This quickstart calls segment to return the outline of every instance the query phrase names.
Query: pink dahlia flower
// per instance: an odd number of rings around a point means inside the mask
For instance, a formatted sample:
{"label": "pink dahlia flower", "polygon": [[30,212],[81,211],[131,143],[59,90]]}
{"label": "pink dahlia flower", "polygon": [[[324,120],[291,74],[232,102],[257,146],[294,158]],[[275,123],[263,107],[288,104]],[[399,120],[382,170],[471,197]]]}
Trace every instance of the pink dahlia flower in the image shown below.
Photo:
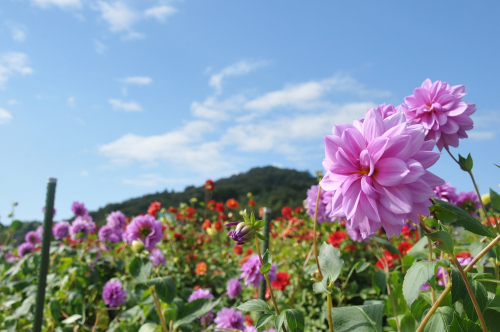
{"label": "pink dahlia flower", "polygon": [[123,240],[129,242],[130,245],[134,240],[141,239],[146,249],[149,250],[153,249],[158,242],[162,239],[163,235],[161,222],[155,219],[154,216],[148,215],[144,215],[135,217],[127,227],[123,235]]}
{"label": "pink dahlia flower", "polygon": [[433,189],[435,193],[435,197],[441,200],[448,202],[452,204],[456,204],[458,197],[457,193],[456,192],[456,188],[451,186],[449,182],[446,182],[446,183],[440,186],[438,186]]}
{"label": "pink dahlia flower", "polygon": [[444,183],[443,180],[426,170],[438,160],[440,153],[431,151],[435,144],[434,140],[425,141],[425,131],[422,125],[410,124],[406,122],[404,114],[399,112],[384,119],[375,109],[368,109],[363,122],[355,120],[353,125],[345,124],[338,124],[333,127],[333,135],[325,135],[325,158],[323,163],[326,173],[320,184],[325,190],[333,192],[331,218],[346,218],[348,228],[359,229],[361,237],[364,239],[373,234],[383,226],[390,238],[394,234],[399,235],[407,219],[419,224],[418,214],[429,215],[428,207],[432,205],[430,198],[434,196],[433,188]]}
{"label": "pink dahlia flower", "polygon": [[462,101],[461,99],[465,94],[465,85],[450,86],[447,82],[438,81],[432,83],[430,79],[426,79],[420,88],[414,89],[414,94],[405,98],[407,106],[403,106],[402,110],[405,114],[408,121],[415,123],[422,124],[425,129],[426,140],[432,139],[436,141],[437,146],[440,151],[449,146],[458,147],[459,143],[459,138],[468,138],[466,131],[473,129],[473,121],[470,117],[476,110],[475,104]]}
{"label": "pink dahlia flower", "polygon": [[[317,220],[318,223],[328,222],[332,222],[336,219],[330,219],[329,215],[331,211],[331,192],[329,192],[321,189],[319,203],[318,205]],[[318,190],[318,185],[314,185],[309,189],[307,191],[307,197],[304,202],[307,213],[313,220],[316,209],[316,205]]]}

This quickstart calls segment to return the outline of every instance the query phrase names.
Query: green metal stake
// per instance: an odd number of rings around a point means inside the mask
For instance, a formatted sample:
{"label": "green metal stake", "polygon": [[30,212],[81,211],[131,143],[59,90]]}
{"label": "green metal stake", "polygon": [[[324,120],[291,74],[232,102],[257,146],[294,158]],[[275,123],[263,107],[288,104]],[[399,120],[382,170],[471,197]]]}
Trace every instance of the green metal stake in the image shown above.
{"label": "green metal stake", "polygon": [[53,178],[48,178],[44,220],[42,245],[41,252],[41,260],[39,273],[37,294],[36,303],[35,317],[33,325],[33,332],[41,332],[42,328],[45,297],[46,279],[50,262],[49,261],[49,254],[52,230],[54,210],[55,191],[57,179]]}
{"label": "green metal stake", "polygon": [[[270,223],[271,219],[270,216],[271,212],[271,208],[265,207],[263,209],[263,219],[265,223],[263,230],[263,235],[269,240],[265,241],[262,241],[261,251],[263,255],[269,248],[269,241]],[[260,299],[265,301],[266,287],[266,280],[261,280],[259,291],[259,297]]]}

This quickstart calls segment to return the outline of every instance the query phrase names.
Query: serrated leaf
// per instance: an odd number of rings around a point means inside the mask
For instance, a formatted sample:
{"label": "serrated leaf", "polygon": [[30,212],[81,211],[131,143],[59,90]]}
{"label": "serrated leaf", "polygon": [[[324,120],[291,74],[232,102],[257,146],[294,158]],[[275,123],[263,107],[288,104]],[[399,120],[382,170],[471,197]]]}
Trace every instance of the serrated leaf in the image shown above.
{"label": "serrated leaf", "polygon": [[220,299],[213,301],[209,299],[201,298],[185,304],[183,307],[178,309],[177,318],[173,325],[175,330],[182,325],[190,323],[196,319],[207,314],[211,310],[220,302]]}
{"label": "serrated leaf", "polygon": [[241,304],[236,308],[239,310],[244,311],[248,311],[263,312],[268,314],[272,314],[274,313],[268,306],[265,301],[258,299],[254,299]]}
{"label": "serrated leaf", "polygon": [[[469,280],[469,282],[480,309],[482,313],[487,305],[488,299],[488,295],[485,287],[479,282],[475,280]],[[478,319],[477,313],[471,298],[467,291],[467,296],[463,296],[463,306],[466,313],[469,319],[474,322]]]}
{"label": "serrated leaf", "polygon": [[406,301],[409,307],[412,307],[412,303],[417,299],[420,293],[420,289],[422,285],[429,282],[436,272],[436,268],[438,264],[442,266],[449,266],[449,262],[443,260],[441,261],[422,261],[414,263],[408,270],[403,282],[403,294]]}
{"label": "serrated leaf", "polygon": [[395,246],[388,241],[382,238],[378,237],[374,237],[374,240],[378,243],[383,245],[390,253],[400,255],[400,253],[396,246]]}
{"label": "serrated leaf", "polygon": [[176,293],[176,283],[172,278],[168,277],[161,277],[159,278],[154,278],[146,281],[145,284],[149,287],[154,286],[159,298],[164,302],[168,304],[172,302],[175,297]]}
{"label": "serrated leaf", "polygon": [[295,309],[286,309],[285,311],[284,309],[285,318],[285,322],[286,328],[292,332],[302,332],[304,329],[304,319],[303,315],[299,310]]}
{"label": "serrated leaf", "polygon": [[371,263],[364,261],[362,262],[361,262],[357,265],[355,269],[357,273],[361,273],[362,272],[371,265],[369,264]]}
{"label": "serrated leaf", "polygon": [[451,255],[453,254],[454,250],[454,242],[452,237],[450,233],[446,231],[441,230],[436,232],[428,233],[423,234],[428,237],[437,243],[438,243],[437,248]]}
{"label": "serrated leaf", "polygon": [[450,332],[449,326],[452,322],[454,310],[452,307],[438,307],[434,314],[430,318],[423,331],[426,332],[435,332],[440,331]]}
{"label": "serrated leaf", "polygon": [[411,313],[408,313],[401,319],[400,324],[401,332],[415,332],[417,327],[416,321],[415,320]]}
{"label": "serrated leaf", "polygon": [[331,245],[323,241],[320,251],[318,259],[320,264],[321,271],[324,278],[329,278],[328,282],[333,282],[337,279],[340,274],[344,262],[341,258],[341,255],[339,250]]}
{"label": "serrated leaf", "polygon": [[260,272],[263,274],[267,274],[271,268],[273,264],[267,263],[265,264],[260,268]]}
{"label": "serrated leaf", "polygon": [[282,327],[284,323],[285,319],[285,317],[284,312],[281,312],[281,314],[277,316],[274,316],[275,329],[278,331],[281,330]]}
{"label": "serrated leaf", "polygon": [[151,274],[152,266],[150,260],[146,258],[141,258],[136,256],[131,262],[129,265],[129,271],[130,273],[137,281],[142,282],[146,282],[149,278]]}
{"label": "serrated leaf", "polygon": [[455,312],[453,316],[453,318],[452,322],[450,326],[450,331],[453,332],[481,332],[483,331],[481,325],[478,324],[473,322],[466,318],[462,318]]}
{"label": "serrated leaf", "polygon": [[263,260],[264,264],[268,263],[272,264],[273,260],[272,261],[272,256],[268,250],[266,250],[265,254],[264,252]]}
{"label": "serrated leaf", "polygon": [[432,307],[431,306],[427,300],[421,295],[424,293],[420,293],[418,298],[413,302],[410,308],[410,311],[413,317],[419,322],[420,322],[423,316],[424,312],[425,312]]}
{"label": "serrated leaf", "polygon": [[463,298],[463,297],[467,291],[465,284],[458,269],[452,267],[451,272],[452,285],[451,292],[452,300],[452,304]]}
{"label": "serrated leaf", "polygon": [[275,317],[275,315],[273,314],[262,314],[258,319],[255,327],[258,329],[259,328],[264,326],[269,321]]}
{"label": "serrated leaf", "polygon": [[382,332],[382,323],[384,304],[377,304],[358,306],[333,308],[331,311],[334,330],[336,332],[346,332],[350,331],[363,332]]}
{"label": "serrated leaf", "polygon": [[383,293],[385,293],[388,279],[388,275],[382,270],[378,270],[377,272],[373,274],[372,279],[372,283],[378,294]]}

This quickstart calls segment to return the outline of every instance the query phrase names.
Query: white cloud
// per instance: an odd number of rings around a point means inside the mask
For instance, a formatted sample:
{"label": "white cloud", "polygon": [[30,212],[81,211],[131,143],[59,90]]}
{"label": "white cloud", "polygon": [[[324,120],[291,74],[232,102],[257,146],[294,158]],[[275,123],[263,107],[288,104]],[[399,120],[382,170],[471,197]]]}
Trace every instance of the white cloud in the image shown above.
{"label": "white cloud", "polygon": [[128,77],[124,79],[121,80],[121,82],[129,84],[147,85],[149,84],[153,81],[152,80],[150,77],[144,76],[137,76],[133,77]]}
{"label": "white cloud", "polygon": [[128,8],[124,2],[116,1],[111,4],[107,2],[103,1],[96,1],[96,8],[102,13],[102,18],[108,22],[110,26],[110,30],[114,32],[130,31],[133,24],[137,21],[139,17],[135,12]]}
{"label": "white cloud", "polygon": [[25,26],[20,24],[15,23],[10,21],[8,21],[4,24],[10,29],[12,39],[17,42],[22,42],[25,40],[26,36],[26,32],[27,30]]}
{"label": "white cloud", "polygon": [[33,73],[33,69],[26,65],[27,58],[26,54],[14,52],[9,53],[4,53],[0,58],[0,87],[3,87],[10,77],[16,74],[28,75]]}
{"label": "white cloud", "polygon": [[177,10],[175,8],[165,5],[160,5],[162,6],[158,6],[147,9],[143,14],[147,17],[151,17],[155,18],[160,22],[164,21],[166,17],[175,14]]}
{"label": "white cloud", "polygon": [[185,183],[193,180],[191,179],[186,179],[176,178],[172,179],[164,178],[161,174],[156,173],[152,174],[146,174],[140,175],[138,179],[126,179],[122,180],[123,184],[133,185],[137,187],[156,187],[160,185],[179,183]]}
{"label": "white cloud", "polygon": [[87,177],[89,176],[89,172],[87,170],[83,170],[80,172],[80,176],[83,177]]}
{"label": "white cloud", "polygon": [[142,106],[137,103],[133,101],[128,102],[124,102],[118,99],[109,99],[109,102],[112,106],[114,110],[123,110],[127,112],[138,112],[143,110]]}
{"label": "white cloud", "polygon": [[10,122],[13,118],[12,114],[8,111],[2,108],[0,108],[0,124],[6,124]]}
{"label": "white cloud", "polygon": [[46,8],[53,5],[54,6],[58,6],[62,8],[72,8],[70,7],[77,8],[81,8],[81,1],[79,0],[31,0],[32,4],[44,8]]}
{"label": "white cloud", "polygon": [[241,109],[241,106],[245,103],[246,99],[243,95],[236,95],[231,97],[227,98],[221,102],[217,101],[215,97],[209,97],[201,104],[197,102],[193,102],[191,105],[191,111],[194,116],[200,118],[207,119],[215,121],[227,120],[230,118],[227,113],[232,111],[234,113]]}
{"label": "white cloud", "polygon": [[73,97],[69,97],[67,100],[67,103],[69,107],[74,108],[76,104],[76,97],[72,96]]}
{"label": "white cloud", "polygon": [[239,62],[225,68],[220,72],[211,76],[210,78],[209,85],[215,88],[217,92],[221,92],[222,83],[223,79],[227,77],[246,74],[255,69],[268,63],[264,61],[253,62],[243,61]]}
{"label": "white cloud", "polygon": [[105,53],[108,49],[108,47],[104,44],[101,42],[96,40],[95,42],[94,40],[94,48],[96,52],[101,54]]}
{"label": "white cloud", "polygon": [[15,105],[21,103],[17,100],[15,99],[11,99],[7,101],[7,104],[11,105]]}

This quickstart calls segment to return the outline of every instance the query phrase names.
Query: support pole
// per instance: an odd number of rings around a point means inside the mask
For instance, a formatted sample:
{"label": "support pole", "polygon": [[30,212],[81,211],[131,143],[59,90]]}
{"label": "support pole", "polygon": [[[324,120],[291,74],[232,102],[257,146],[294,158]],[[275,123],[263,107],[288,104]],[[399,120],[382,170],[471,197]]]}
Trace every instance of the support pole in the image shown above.
{"label": "support pole", "polygon": [[[263,255],[269,248],[269,239],[271,217],[270,216],[271,212],[271,208],[265,207],[263,209],[263,219],[265,223],[263,230],[263,234],[268,240],[266,241],[262,241],[261,250],[261,251]],[[259,293],[259,297],[260,299],[265,301],[266,287],[266,280],[262,279],[260,284]]]}
{"label": "support pole", "polygon": [[45,297],[46,279],[50,262],[49,259],[50,244],[51,240],[54,211],[55,192],[57,179],[53,178],[48,178],[47,183],[47,189],[44,220],[43,227],[43,232],[41,254],[41,260],[38,279],[38,284],[35,315],[33,326],[33,332],[41,332],[42,328]]}

